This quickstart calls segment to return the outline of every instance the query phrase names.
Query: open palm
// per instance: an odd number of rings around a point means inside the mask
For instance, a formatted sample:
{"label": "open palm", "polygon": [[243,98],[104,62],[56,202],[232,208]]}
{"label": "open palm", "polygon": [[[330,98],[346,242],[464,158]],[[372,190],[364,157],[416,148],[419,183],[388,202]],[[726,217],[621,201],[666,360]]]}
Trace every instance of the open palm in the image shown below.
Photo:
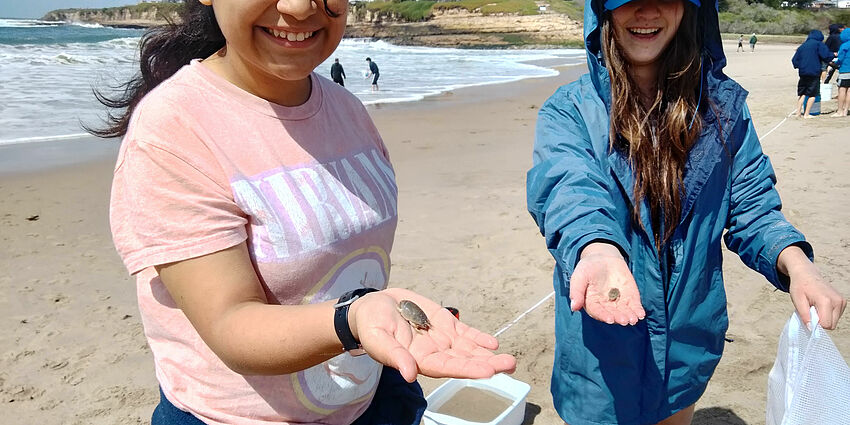
{"label": "open palm", "polygon": [[[352,306],[350,323],[366,352],[376,361],[396,368],[408,382],[412,382],[418,373],[431,377],[486,378],[501,372],[513,372],[517,363],[513,356],[506,354],[496,354],[491,351],[498,348],[498,341],[493,337],[461,322],[443,307],[427,298],[408,290],[392,288],[365,296]],[[429,330],[416,330],[402,317],[397,308],[399,302],[406,299],[415,302],[426,314],[430,322]]]}
{"label": "open palm", "polygon": [[570,279],[570,288],[571,310],[576,311],[584,308],[588,315],[597,320],[610,324],[617,323],[621,325],[633,325],[646,316],[640,300],[640,295],[632,274],[622,257],[602,255],[582,257]]}

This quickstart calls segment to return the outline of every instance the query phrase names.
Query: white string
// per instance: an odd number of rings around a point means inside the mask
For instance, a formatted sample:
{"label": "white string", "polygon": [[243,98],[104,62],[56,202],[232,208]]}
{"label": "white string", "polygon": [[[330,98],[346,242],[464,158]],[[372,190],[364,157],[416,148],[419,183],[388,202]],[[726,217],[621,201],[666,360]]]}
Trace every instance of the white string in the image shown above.
{"label": "white string", "polygon": [[511,327],[529,313],[534,310],[554,295],[556,293],[553,291],[539,301],[533,306],[518,316],[512,321],[503,326],[503,327],[493,334],[494,337],[498,337],[502,333]]}
{"label": "white string", "polygon": [[781,121],[764,135],[760,137],[760,141],[764,139],[770,134],[778,128],[785,122],[786,122],[789,117],[796,113],[796,109],[790,113]]}

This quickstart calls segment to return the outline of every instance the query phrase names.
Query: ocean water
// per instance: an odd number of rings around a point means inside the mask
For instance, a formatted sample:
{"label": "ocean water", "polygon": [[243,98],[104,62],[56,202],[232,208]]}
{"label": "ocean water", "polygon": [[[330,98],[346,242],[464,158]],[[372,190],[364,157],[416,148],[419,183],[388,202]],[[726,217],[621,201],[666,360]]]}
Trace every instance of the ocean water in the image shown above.
{"label": "ocean water", "polygon": [[[106,114],[106,109],[95,100],[91,90],[114,87],[131,77],[138,68],[137,48],[143,30],[110,28],[101,26],[14,19],[0,19],[0,145],[77,138],[85,135],[82,124],[97,126]],[[428,96],[463,87],[506,82],[555,75],[556,71],[549,68],[532,65],[530,61],[553,60],[560,65],[585,64],[584,50],[571,49],[531,50],[471,50],[399,46],[379,41],[345,39],[329,59],[315,71],[328,77],[332,60],[338,57],[347,74],[346,87],[366,104],[418,101]],[[365,78],[367,55],[380,66],[379,92],[371,92],[371,78]]]}

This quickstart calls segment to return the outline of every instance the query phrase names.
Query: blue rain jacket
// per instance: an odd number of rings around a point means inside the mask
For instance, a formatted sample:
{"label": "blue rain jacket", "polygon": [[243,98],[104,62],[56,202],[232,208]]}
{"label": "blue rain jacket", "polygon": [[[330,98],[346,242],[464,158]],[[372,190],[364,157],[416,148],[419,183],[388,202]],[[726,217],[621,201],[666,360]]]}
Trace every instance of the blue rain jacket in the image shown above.
{"label": "blue rain jacket", "polygon": [[[603,0],[588,0],[585,8],[584,33],[589,72],[576,81],[560,88],[541,108],[537,122],[533,168],[527,174],[527,205],[556,261],[554,283],[556,294],[556,351],[551,386],[555,408],[569,425],[628,424],[650,424],[661,420],[694,403],[702,394],[722,354],[728,322],[722,274],[721,240],[749,266],[764,275],[775,287],[787,291],[787,283],[774,267],[779,253],[789,245],[798,244],[811,257],[811,246],[783,217],[772,165],[762,150],[745,103],[746,91],[722,72],[726,62],[718,29],[716,3],[704,2],[699,11],[699,22],[704,28],[702,85],[713,107],[702,106],[703,131],[689,154],[686,166],[681,221],[670,241],[656,254],[648,203],[641,206],[643,228],[632,221],[634,176],[626,157],[609,145],[610,80],[601,62],[599,21]],[[608,325],[589,317],[583,310],[574,313],[569,310],[569,282],[582,247],[599,239],[619,245],[635,278],[647,316],[635,326]]]}
{"label": "blue rain jacket", "polygon": [[840,38],[842,42],[836,57],[836,64],[840,65],[838,73],[850,73],[850,31],[845,30],[841,32]]}
{"label": "blue rain jacket", "polygon": [[824,37],[821,31],[817,30],[811,30],[806,41],[798,47],[792,59],[792,64],[798,71],[799,76],[820,76],[822,63],[830,61],[835,57],[823,41]]}

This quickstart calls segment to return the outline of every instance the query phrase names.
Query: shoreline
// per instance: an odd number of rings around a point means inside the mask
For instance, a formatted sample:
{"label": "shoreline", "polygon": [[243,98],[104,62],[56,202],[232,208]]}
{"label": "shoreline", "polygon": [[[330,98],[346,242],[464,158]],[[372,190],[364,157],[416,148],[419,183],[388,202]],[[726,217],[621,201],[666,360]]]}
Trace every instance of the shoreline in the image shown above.
{"label": "shoreline", "polygon": [[[87,134],[70,134],[68,135],[46,136],[44,141],[34,137],[10,140],[0,143],[0,177],[19,174],[30,174],[49,170],[54,167],[63,168],[103,160],[111,156],[113,161],[120,145],[120,139],[103,139]],[[389,101],[377,101],[363,104],[370,113],[398,108],[403,110],[438,107],[431,102],[440,101],[460,95],[475,98],[492,94],[499,98],[501,90],[492,90],[493,86],[502,86],[522,83],[531,80],[558,78],[563,71],[577,67],[582,67],[586,64],[563,64],[563,57],[522,62],[544,68],[551,69],[554,73],[550,75],[521,77],[515,80],[487,82],[446,89],[438,93],[426,95],[417,100]]]}

